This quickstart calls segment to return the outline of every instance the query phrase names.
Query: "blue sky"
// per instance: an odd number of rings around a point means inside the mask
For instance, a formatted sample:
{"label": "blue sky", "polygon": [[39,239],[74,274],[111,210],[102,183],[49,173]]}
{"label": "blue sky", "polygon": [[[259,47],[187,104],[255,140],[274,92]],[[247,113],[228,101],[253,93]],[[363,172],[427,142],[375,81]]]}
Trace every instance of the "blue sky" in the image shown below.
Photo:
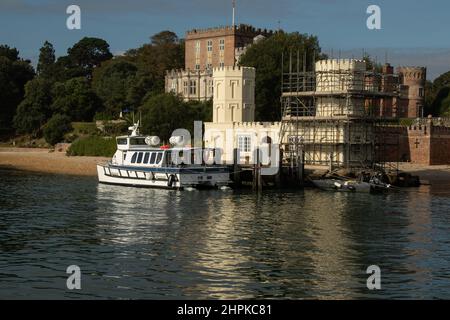
{"label": "blue sky", "polygon": [[[317,35],[324,50],[328,53],[333,52],[336,58],[341,51],[341,57],[361,56],[363,49],[384,62],[386,52],[393,65],[425,65],[429,68],[428,77],[432,79],[441,73],[450,70],[450,21],[447,17],[450,10],[450,0],[370,0],[237,0],[237,23],[245,23],[269,29],[277,29],[279,24],[285,31],[296,31]],[[0,43],[16,47],[20,50],[22,57],[36,61],[39,49],[45,40],[53,42],[58,56],[65,54],[67,49],[84,36],[100,37],[108,41],[114,54],[145,44],[151,35],[165,29],[170,29],[182,37],[187,29],[231,24],[231,0],[0,0]],[[71,4],[80,5],[82,12],[82,30],[68,30],[66,26],[66,7]],[[382,30],[371,31],[366,28],[367,7],[372,4],[379,5],[382,11]]]}

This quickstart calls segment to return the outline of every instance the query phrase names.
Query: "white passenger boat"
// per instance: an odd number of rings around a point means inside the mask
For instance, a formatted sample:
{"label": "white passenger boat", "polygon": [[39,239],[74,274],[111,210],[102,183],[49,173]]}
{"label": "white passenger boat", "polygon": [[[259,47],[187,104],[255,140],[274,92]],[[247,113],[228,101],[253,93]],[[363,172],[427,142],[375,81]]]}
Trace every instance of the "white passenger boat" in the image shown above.
{"label": "white passenger boat", "polygon": [[214,188],[228,186],[230,182],[230,173],[227,167],[213,164],[208,164],[214,155],[214,150],[208,149],[184,147],[176,148],[158,147],[154,146],[158,141],[157,137],[139,136],[138,123],[129,129],[134,131],[131,135],[116,137],[117,149],[111,161],[97,165],[99,183],[144,187],[177,189],[192,188]]}

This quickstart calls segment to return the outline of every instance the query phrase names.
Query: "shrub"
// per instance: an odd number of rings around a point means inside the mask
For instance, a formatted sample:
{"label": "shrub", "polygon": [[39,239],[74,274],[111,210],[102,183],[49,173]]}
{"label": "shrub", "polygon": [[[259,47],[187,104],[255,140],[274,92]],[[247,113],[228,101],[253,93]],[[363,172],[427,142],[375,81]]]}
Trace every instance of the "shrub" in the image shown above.
{"label": "shrub", "polygon": [[62,141],[66,133],[72,130],[72,129],[69,117],[64,115],[56,114],[48,121],[44,127],[44,132],[43,130],[44,137],[47,143],[54,145],[57,143]]}
{"label": "shrub", "polygon": [[81,136],[84,135],[96,135],[98,134],[98,130],[95,122],[73,122],[72,125],[74,130],[74,134]]}
{"label": "shrub", "polygon": [[91,136],[89,137],[80,138],[73,142],[67,151],[67,155],[72,156],[95,156],[112,157],[116,150],[116,142],[114,138],[105,138],[97,136]]}
{"label": "shrub", "polygon": [[413,124],[415,120],[416,119],[402,118],[399,121],[401,126],[409,126],[413,125]]}
{"label": "shrub", "polygon": [[127,122],[123,121],[124,122],[114,122],[116,123],[110,122],[106,122],[104,125],[104,131],[106,135],[115,136],[116,136],[129,133],[128,132],[128,128],[129,126]]}

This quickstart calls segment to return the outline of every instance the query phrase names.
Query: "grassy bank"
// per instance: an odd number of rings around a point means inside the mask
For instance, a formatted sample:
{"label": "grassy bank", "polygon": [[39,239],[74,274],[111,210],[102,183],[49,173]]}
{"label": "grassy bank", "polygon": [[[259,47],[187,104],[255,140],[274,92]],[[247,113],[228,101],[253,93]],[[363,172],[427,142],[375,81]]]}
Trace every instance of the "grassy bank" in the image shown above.
{"label": "grassy bank", "polygon": [[97,136],[90,136],[76,139],[67,151],[67,155],[72,156],[84,156],[107,157],[112,157],[116,150],[116,143],[114,138],[110,138]]}

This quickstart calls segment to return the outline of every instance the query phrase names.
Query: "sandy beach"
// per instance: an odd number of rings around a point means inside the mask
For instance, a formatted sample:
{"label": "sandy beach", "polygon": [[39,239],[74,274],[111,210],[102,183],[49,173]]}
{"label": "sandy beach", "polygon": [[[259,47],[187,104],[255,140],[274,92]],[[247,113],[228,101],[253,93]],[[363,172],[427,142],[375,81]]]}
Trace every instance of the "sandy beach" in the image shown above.
{"label": "sandy beach", "polygon": [[[51,152],[47,149],[29,148],[6,148],[0,147],[0,169],[10,169],[33,172],[59,174],[77,175],[86,176],[97,176],[96,163],[103,162],[109,160],[109,158],[99,157],[67,157],[64,152]],[[450,165],[430,166],[419,165],[407,163],[402,163],[398,165],[400,170],[419,176],[422,182],[434,184],[445,184],[450,185]]]}
{"label": "sandy beach", "polygon": [[450,165],[443,165],[427,166],[408,163],[399,163],[399,170],[411,173],[411,174],[419,176],[422,182],[425,183],[444,185],[450,185]]}
{"label": "sandy beach", "polygon": [[58,174],[62,174],[86,176],[96,176],[96,164],[108,160],[108,158],[98,157],[67,157],[64,152],[51,152],[47,149],[25,148],[0,148],[0,169],[9,169],[33,172]]}

